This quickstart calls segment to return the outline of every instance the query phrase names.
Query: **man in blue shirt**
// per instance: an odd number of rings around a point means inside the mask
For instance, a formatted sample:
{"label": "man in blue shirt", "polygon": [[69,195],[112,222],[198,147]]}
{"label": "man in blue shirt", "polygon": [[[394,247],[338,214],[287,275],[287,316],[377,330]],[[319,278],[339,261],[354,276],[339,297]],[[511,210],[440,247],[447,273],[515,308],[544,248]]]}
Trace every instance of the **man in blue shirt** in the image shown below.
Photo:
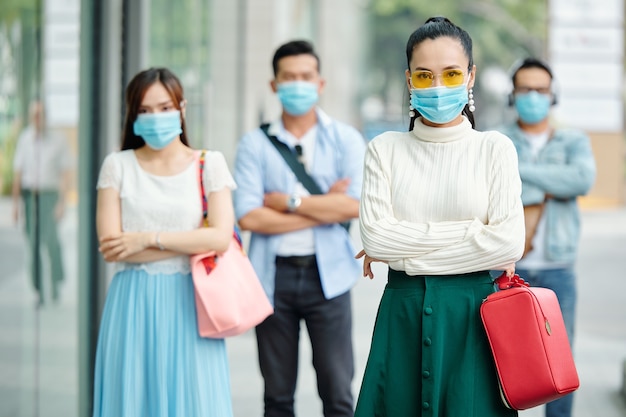
{"label": "man in blue shirt", "polygon": [[[319,59],[310,43],[303,41],[293,41],[283,45],[276,50],[273,60],[274,79],[270,85],[282,104],[282,116],[263,130],[257,129],[244,135],[238,147],[235,168],[235,179],[238,186],[234,195],[236,215],[241,229],[252,231],[249,256],[269,297],[273,301],[275,313],[256,328],[260,367],[264,382],[265,417],[294,416],[294,396],[297,376],[300,323],[304,320],[310,337],[319,396],[322,400],[325,417],[353,416],[353,401],[351,386],[354,371],[351,329],[352,324],[350,290],[361,274],[348,231],[342,224],[358,216],[365,145],[363,137],[353,128],[332,119],[315,106],[325,83],[320,74]],[[312,193],[296,176],[279,151],[279,145],[292,154],[319,187],[321,194]],[[276,137],[278,145],[271,143],[269,136]]]}
{"label": "man in blue shirt", "polygon": [[[520,175],[522,182],[522,200],[525,210],[527,241],[525,256],[516,264],[516,272],[533,286],[546,287],[555,291],[560,304],[570,344],[573,344],[576,301],[576,280],[574,269],[580,233],[580,223],[577,197],[587,193],[595,181],[595,164],[589,138],[581,130],[553,128],[549,120],[549,108],[557,102],[553,86],[553,75],[547,64],[535,58],[526,58],[515,70],[512,75],[513,89],[508,102],[516,108],[519,117],[516,123],[501,130],[513,141],[518,153]],[[571,394],[546,405],[546,417],[571,417],[573,398]]]}

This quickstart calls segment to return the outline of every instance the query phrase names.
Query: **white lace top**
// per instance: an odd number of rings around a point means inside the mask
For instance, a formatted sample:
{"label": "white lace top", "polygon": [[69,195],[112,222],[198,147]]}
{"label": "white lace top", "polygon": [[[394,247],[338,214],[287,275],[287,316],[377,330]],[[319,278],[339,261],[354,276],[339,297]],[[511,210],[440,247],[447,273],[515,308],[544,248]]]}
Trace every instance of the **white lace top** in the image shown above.
{"label": "white lace top", "polygon": [[[182,172],[171,176],[160,176],[149,173],[142,169],[132,149],[109,154],[105,159],[101,168],[97,188],[102,189],[112,187],[119,192],[121,203],[122,228],[123,232],[148,231],[187,231],[199,227],[202,219],[202,206],[198,178],[198,163],[194,162]],[[206,194],[228,187],[234,189],[236,185],[222,153],[215,151],[207,151],[205,156],[204,185]],[[189,273],[189,256],[180,256],[164,260],[141,264],[133,263],[117,263],[117,270],[128,269],[142,269],[152,274],[161,273],[169,274],[176,273]]]}

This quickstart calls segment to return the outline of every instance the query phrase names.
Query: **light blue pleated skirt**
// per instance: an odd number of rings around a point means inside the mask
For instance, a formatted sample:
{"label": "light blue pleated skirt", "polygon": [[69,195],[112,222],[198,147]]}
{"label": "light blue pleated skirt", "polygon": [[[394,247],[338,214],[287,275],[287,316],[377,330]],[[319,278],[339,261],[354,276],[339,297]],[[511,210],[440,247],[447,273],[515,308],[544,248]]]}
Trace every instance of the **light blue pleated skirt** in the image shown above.
{"label": "light blue pleated skirt", "polygon": [[190,274],[152,275],[142,270],[124,270],[116,274],[109,288],[100,328],[95,369],[93,417],[232,417],[228,361],[224,340],[209,339],[198,337],[193,284]]}

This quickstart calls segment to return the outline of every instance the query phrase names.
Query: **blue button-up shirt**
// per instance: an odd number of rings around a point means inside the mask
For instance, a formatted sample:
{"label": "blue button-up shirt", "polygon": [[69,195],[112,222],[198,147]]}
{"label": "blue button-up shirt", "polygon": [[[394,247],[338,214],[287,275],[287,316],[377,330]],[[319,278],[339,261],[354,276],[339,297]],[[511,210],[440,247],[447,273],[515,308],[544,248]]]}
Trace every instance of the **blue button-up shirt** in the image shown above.
{"label": "blue button-up shirt", "polygon": [[[298,181],[295,175],[261,129],[256,129],[243,136],[238,146],[235,164],[234,176],[238,187],[234,193],[234,202],[237,219],[241,218],[254,209],[263,207],[264,195],[269,192],[294,193]],[[309,174],[317,183],[323,192],[327,192],[336,181],[346,178],[351,179],[347,195],[357,200],[360,199],[365,148],[365,140],[357,130],[347,125],[331,119],[321,110],[317,108],[318,128],[314,157],[308,168]],[[351,289],[361,274],[359,262],[354,259],[355,252],[349,234],[340,224],[330,224],[313,227],[317,262],[324,294],[327,300],[340,295]],[[249,250],[249,257],[270,300],[274,299],[275,260],[282,234],[272,235],[252,233]],[[288,143],[285,138],[285,130],[281,120],[270,124],[269,132],[283,142]]]}

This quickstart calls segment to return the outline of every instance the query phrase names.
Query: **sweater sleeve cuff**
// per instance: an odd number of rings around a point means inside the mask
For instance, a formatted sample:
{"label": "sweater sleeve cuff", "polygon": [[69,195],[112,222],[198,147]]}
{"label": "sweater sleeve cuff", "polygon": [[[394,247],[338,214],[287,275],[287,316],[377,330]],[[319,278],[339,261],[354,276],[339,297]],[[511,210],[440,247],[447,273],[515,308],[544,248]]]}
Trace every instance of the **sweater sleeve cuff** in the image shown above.
{"label": "sweater sleeve cuff", "polygon": [[479,219],[475,218],[469,226],[465,235],[464,241],[465,240],[466,240],[472,236],[473,236],[480,232],[484,226],[484,225]]}

